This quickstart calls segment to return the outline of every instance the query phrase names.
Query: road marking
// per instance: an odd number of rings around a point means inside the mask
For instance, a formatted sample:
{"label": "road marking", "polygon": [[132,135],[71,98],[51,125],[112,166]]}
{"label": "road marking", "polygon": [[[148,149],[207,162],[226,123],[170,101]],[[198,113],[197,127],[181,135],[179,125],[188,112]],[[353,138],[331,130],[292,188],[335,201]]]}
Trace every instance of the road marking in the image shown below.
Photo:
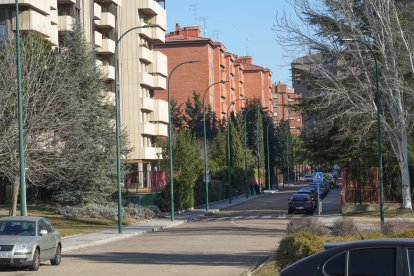
{"label": "road marking", "polygon": [[258,217],[259,216],[250,216],[246,217],[246,219],[254,219]]}
{"label": "road marking", "polygon": [[215,217],[209,217],[211,218],[207,218],[201,219],[204,221],[210,221],[216,219]]}
{"label": "road marking", "polygon": [[229,219],[231,217],[219,217],[221,218],[217,218],[217,220],[221,220],[219,221]]}
{"label": "road marking", "polygon": [[271,219],[272,217],[272,215],[265,215],[267,216],[262,216],[263,219]]}
{"label": "road marking", "polygon": [[245,217],[241,216],[237,216],[232,219],[233,220],[242,219]]}

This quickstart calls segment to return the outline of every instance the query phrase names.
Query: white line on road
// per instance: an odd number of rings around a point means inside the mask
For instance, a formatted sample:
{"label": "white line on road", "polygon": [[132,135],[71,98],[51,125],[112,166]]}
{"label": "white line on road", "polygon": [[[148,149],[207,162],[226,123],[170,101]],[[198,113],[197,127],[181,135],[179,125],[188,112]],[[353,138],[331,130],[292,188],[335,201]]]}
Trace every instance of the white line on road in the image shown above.
{"label": "white line on road", "polygon": [[263,219],[271,219],[272,217],[272,215],[265,215],[267,216],[262,216]]}

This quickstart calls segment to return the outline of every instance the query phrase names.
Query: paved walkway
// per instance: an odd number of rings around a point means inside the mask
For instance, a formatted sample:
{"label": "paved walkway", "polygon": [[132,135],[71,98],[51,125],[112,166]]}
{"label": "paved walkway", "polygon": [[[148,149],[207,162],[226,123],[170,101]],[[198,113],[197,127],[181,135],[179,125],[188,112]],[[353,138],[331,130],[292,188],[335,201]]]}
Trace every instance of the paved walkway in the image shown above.
{"label": "paved walkway", "polygon": [[[261,196],[263,195],[254,195],[247,197],[243,195],[238,197],[233,198],[231,203],[227,200],[211,203],[209,205],[209,211],[207,212],[201,205],[199,209],[188,210],[175,215],[175,219],[172,223],[169,217],[160,218],[130,226],[124,227],[122,234],[118,234],[118,229],[110,229],[88,234],[65,237],[62,240],[62,251],[65,253],[84,248],[107,243],[126,238],[142,235],[146,233],[160,230],[177,226],[206,215],[207,214],[217,212],[222,209],[230,207]],[[266,193],[273,192],[271,191],[266,191]]]}

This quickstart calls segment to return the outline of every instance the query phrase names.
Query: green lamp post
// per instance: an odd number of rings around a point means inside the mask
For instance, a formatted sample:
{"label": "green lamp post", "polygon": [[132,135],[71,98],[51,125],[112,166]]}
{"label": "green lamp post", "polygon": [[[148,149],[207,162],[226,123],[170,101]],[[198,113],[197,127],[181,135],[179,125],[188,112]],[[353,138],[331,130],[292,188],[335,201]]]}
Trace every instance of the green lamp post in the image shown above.
{"label": "green lamp post", "polygon": [[270,192],[271,188],[270,173],[270,164],[269,159],[270,161],[269,144],[269,126],[274,124],[276,122],[272,121],[268,123],[266,128],[266,132],[267,154],[267,162],[268,180],[268,189]]}
{"label": "green lamp post", "polygon": [[384,226],[384,203],[383,180],[383,176],[382,153],[381,129],[381,94],[379,88],[379,75],[378,62],[375,54],[372,49],[368,44],[361,40],[352,38],[346,38],[341,40],[345,42],[350,41],[358,42],[367,47],[374,60],[375,64],[375,70],[376,90],[375,97],[376,101],[375,101],[377,109],[377,160],[379,168],[380,192],[380,218],[381,226]]}
{"label": "green lamp post", "polygon": [[231,160],[230,153],[230,131],[229,112],[230,108],[238,101],[242,100],[246,100],[241,98],[239,99],[237,99],[231,102],[227,110],[227,153],[227,161],[228,179],[228,187],[229,203],[232,203],[231,194],[231,175],[230,158]]}
{"label": "green lamp post", "polygon": [[204,139],[204,152],[205,178],[205,195],[206,207],[206,211],[209,211],[208,189],[208,164],[207,151],[206,124],[205,97],[207,93],[211,87],[217,84],[223,84],[229,81],[220,80],[222,81],[216,82],[208,86],[205,91],[203,97],[203,119]]}
{"label": "green lamp post", "polygon": [[191,60],[189,61],[181,62],[172,69],[168,76],[167,92],[168,96],[168,112],[169,122],[168,129],[169,133],[168,137],[169,147],[169,167],[170,189],[170,208],[171,216],[170,218],[172,222],[175,220],[174,213],[174,196],[173,175],[173,163],[172,142],[172,123],[171,118],[170,97],[170,80],[172,75],[176,69],[183,65],[188,64],[200,62],[195,60]]}
{"label": "green lamp post", "polygon": [[23,118],[22,88],[22,83],[21,79],[22,75],[21,70],[21,62],[20,35],[19,10],[19,5],[18,0],[15,1],[16,19],[16,46],[17,58],[16,56],[17,64],[17,72],[18,106],[18,121],[19,143],[19,157],[20,179],[20,192],[21,212],[21,216],[27,216],[26,195],[25,170],[25,162],[24,141]]}
{"label": "green lamp post", "polygon": [[122,34],[117,40],[115,44],[114,58],[115,72],[115,97],[116,119],[116,148],[117,170],[117,178],[118,200],[118,233],[123,233],[122,216],[122,202],[121,179],[121,171],[120,148],[120,126],[119,101],[118,72],[119,68],[118,63],[118,47],[121,40],[124,36],[133,30],[144,28],[157,27],[159,25],[146,25],[142,26],[139,26],[131,28]]}

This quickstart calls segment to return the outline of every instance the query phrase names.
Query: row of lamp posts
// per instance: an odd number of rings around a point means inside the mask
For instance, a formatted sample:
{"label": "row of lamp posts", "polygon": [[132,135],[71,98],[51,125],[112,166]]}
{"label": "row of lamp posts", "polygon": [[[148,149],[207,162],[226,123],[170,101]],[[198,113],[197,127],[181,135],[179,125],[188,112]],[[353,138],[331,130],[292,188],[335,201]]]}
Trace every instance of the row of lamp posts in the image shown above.
{"label": "row of lamp posts", "polygon": [[[19,1],[15,0],[16,20],[16,49],[17,55],[16,59],[17,69],[18,114],[19,146],[20,187],[21,215],[27,216],[26,195],[25,172],[24,144],[23,133],[23,115],[22,92],[21,69],[20,30],[19,15]],[[157,27],[159,25],[145,25],[132,28],[123,33],[116,41],[114,54],[115,74],[115,93],[116,115],[116,148],[117,170],[118,206],[118,232],[123,233],[122,220],[122,205],[121,182],[120,159],[120,126],[119,103],[118,70],[118,46],[121,39],[128,33],[135,29]],[[380,179],[380,216],[381,224],[384,225],[384,207],[382,161],[380,115],[381,110],[380,99],[378,65],[376,57],[370,46],[361,40],[353,39],[343,39],[343,41],[356,41],[366,46],[374,58],[375,66],[376,94],[375,92],[377,111],[377,124],[378,160]],[[192,60],[180,63],[172,69],[168,76],[167,92],[168,96],[169,136],[169,153],[171,201],[171,221],[174,221],[174,203],[173,180],[172,132],[170,104],[170,79],[174,71],[182,65],[200,62]],[[223,84],[227,81],[221,81],[212,84],[206,90],[203,97],[204,138],[205,177],[206,193],[206,209],[208,212],[208,168],[206,147],[205,104],[204,105],[205,96],[210,87],[219,83]],[[231,182],[229,130],[231,125],[228,123],[227,132],[227,145],[229,201],[231,204]],[[268,162],[267,166],[268,172],[268,190],[271,186],[270,179],[269,156],[268,133],[268,129],[272,121],[267,126],[267,144]],[[246,197],[248,197],[247,184],[247,168],[246,151],[245,154],[245,167]],[[245,99],[237,99],[231,102],[227,114],[227,122],[230,107],[235,104],[236,101]],[[258,153],[258,174],[260,182],[260,158]],[[245,151],[246,149],[246,116],[250,109],[245,114]],[[257,148],[259,153],[259,142]]]}

